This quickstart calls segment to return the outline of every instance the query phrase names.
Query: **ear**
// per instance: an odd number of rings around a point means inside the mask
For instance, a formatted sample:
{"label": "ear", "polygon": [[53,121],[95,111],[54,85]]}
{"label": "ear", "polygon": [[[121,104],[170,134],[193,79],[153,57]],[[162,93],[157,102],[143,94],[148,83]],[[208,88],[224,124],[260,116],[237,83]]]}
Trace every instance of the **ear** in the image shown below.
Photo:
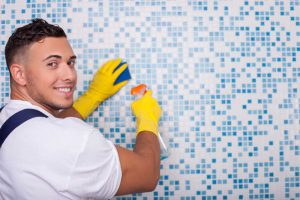
{"label": "ear", "polygon": [[10,70],[12,78],[17,84],[24,86],[26,85],[26,82],[25,69],[23,65],[16,64],[12,64],[10,67]]}

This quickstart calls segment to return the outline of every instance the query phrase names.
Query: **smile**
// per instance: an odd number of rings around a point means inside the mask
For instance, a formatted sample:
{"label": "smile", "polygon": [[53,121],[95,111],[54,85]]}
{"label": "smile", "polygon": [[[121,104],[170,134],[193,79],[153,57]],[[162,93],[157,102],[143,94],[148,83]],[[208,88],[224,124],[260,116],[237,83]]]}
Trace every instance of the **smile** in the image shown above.
{"label": "smile", "polygon": [[64,92],[68,92],[72,89],[70,88],[58,88],[59,91]]}
{"label": "smile", "polygon": [[54,88],[61,94],[65,96],[63,97],[70,98],[73,96],[73,87],[69,86],[67,87],[58,87]]}

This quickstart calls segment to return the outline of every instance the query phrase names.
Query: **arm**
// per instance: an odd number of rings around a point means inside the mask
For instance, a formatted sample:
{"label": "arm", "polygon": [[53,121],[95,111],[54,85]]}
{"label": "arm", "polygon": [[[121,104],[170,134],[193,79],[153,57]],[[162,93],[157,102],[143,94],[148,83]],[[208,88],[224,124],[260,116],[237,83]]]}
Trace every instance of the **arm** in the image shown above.
{"label": "arm", "polygon": [[90,84],[88,90],[74,102],[72,107],[59,112],[56,116],[60,118],[71,117],[76,117],[80,119],[86,119],[99,105],[101,103],[106,99],[110,97],[116,93],[124,86],[128,83],[128,80],[120,82],[116,84],[114,83],[118,78],[124,71],[127,67],[127,64],[122,62],[120,58],[111,60],[102,65],[99,69],[95,74],[93,79]]}
{"label": "arm", "polygon": [[152,133],[147,131],[142,131],[144,132],[139,133],[136,140],[136,144],[133,152],[121,147],[117,147],[118,152],[120,160],[122,172],[122,177],[120,186],[118,190],[117,195],[122,195],[137,192],[143,192],[150,191],[154,190],[156,186],[160,176],[160,150],[157,136]]}
{"label": "arm", "polygon": [[[155,100],[151,96],[151,90],[149,90],[144,97],[132,104],[133,111],[137,118],[137,134],[135,147],[133,151],[128,150],[122,147],[116,147],[119,157],[122,173],[122,177],[120,185],[116,195],[121,195],[139,192],[145,192],[154,190],[160,177],[160,148],[157,135],[158,135],[158,122],[160,115],[160,108]],[[60,117],[67,116],[72,116],[82,119],[81,115],[73,108],[69,108],[60,113]]]}
{"label": "arm", "polygon": [[120,147],[116,147],[118,152],[122,171],[122,177],[120,186],[118,190],[117,195],[121,195],[126,194],[137,192],[145,192],[154,190],[156,186],[159,179],[160,173],[160,148],[158,140],[158,122],[160,117],[161,111],[159,106],[156,100],[151,96],[153,91],[149,90],[141,99],[137,100],[132,103],[132,111],[136,117],[137,127],[137,133],[136,144],[133,152]]}

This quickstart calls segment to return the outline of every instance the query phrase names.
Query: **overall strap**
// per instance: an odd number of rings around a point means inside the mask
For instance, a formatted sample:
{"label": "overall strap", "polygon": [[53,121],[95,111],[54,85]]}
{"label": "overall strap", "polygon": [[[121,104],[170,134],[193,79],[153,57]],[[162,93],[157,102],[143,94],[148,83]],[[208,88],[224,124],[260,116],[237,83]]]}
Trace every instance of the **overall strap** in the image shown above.
{"label": "overall strap", "polygon": [[[37,110],[33,109],[25,109],[16,113],[6,120],[0,129],[0,148],[7,137],[14,129],[23,123],[32,118],[37,117],[43,117],[47,118],[48,116],[41,112]],[[1,112],[2,108],[0,111]]]}

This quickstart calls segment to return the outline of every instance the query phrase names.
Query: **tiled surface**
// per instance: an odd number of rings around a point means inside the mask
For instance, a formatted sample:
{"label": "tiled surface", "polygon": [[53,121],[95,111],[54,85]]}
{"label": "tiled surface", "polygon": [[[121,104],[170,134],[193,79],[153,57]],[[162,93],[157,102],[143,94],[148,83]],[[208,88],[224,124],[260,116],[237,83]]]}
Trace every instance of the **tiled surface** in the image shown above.
{"label": "tiled surface", "polygon": [[2,105],[9,99],[9,75],[7,71],[4,56],[4,46],[13,29],[36,17],[41,17],[64,28],[78,57],[78,68],[79,80],[76,96],[86,88],[98,66],[110,58],[121,57],[127,60],[133,78],[123,90],[106,102],[88,119],[88,123],[93,124],[108,138],[125,147],[133,148],[135,124],[130,108],[132,98],[129,94],[130,88],[139,83],[147,83],[153,91],[164,111],[161,122],[161,132],[167,136],[172,152],[170,158],[161,162],[161,178],[155,192],[130,195],[118,199],[200,199],[204,200],[223,199],[300,199],[300,132],[299,128],[300,78],[300,0],[253,1],[247,0],[211,0],[129,1],[113,0],[109,1],[57,0],[29,0],[25,1],[1,0],[1,18],[0,101]]}

